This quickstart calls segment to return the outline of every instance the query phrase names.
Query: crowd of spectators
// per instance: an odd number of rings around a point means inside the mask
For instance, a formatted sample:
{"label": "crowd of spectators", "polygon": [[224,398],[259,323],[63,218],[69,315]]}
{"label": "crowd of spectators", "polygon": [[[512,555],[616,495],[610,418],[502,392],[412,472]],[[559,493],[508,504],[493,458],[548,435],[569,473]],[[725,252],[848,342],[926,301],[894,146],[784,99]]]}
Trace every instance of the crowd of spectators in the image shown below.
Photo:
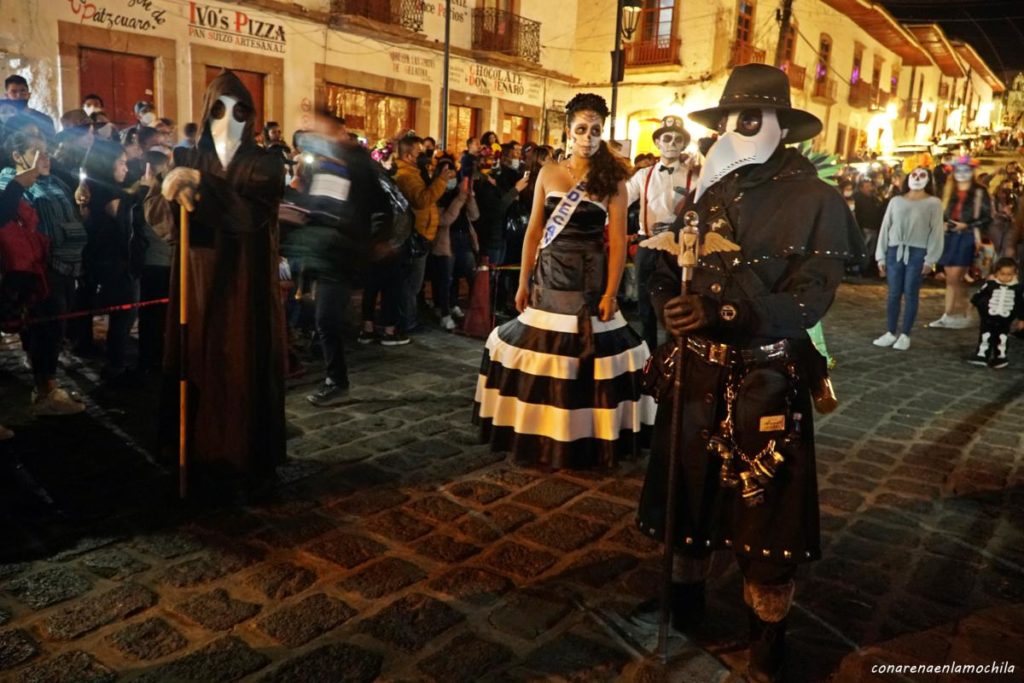
{"label": "crowd of spectators", "polygon": [[[457,333],[465,315],[478,268],[490,266],[494,313],[513,315],[518,266],[537,176],[544,165],[560,161],[566,152],[533,142],[502,140],[493,130],[446,150],[433,138],[402,130],[370,147],[336,115],[319,111],[317,131],[297,131],[288,139],[279,123],[268,120],[258,134],[259,145],[280,153],[287,181],[280,219],[281,278],[287,313],[290,373],[303,373],[302,355],[317,339],[327,367],[323,383],[307,399],[317,406],[341,401],[349,389],[343,339],[354,292],[362,291],[361,306],[354,313],[357,343],[393,347],[408,344],[417,332],[429,326]],[[148,303],[166,298],[170,280],[173,217],[162,214],[159,193],[163,176],[186,159],[203,133],[195,122],[178,127],[146,100],[133,105],[134,121],[115,125],[98,94],[86,94],[78,108],[65,112],[58,123],[32,107],[29,83],[18,75],[7,77],[1,111],[3,161],[0,183],[0,252],[22,255],[25,265],[5,260],[0,291],[0,320],[19,335],[35,380],[31,409],[37,415],[68,415],[85,409],[80,397],[57,384],[58,359],[63,352],[105,358],[104,379],[113,382],[160,370],[166,306]],[[1020,199],[1022,172],[1013,161],[990,174],[978,174],[974,182],[985,188],[991,219],[978,239],[979,268],[969,269],[967,277],[983,278],[984,258],[1018,257],[1024,209]],[[865,173],[846,167],[836,179],[866,239],[868,257],[852,268],[864,275],[876,273],[875,248],[889,203],[903,191],[904,169],[872,164]],[[84,312],[110,308],[103,347],[93,340],[94,316]],[[952,158],[943,158],[932,170],[936,197],[952,174]],[[657,163],[654,154],[639,154],[634,160],[634,171]],[[386,249],[366,234],[388,234]],[[631,233],[638,231],[636,206],[631,210]],[[52,318],[81,312],[67,323]],[[17,322],[36,319],[48,322],[24,325]],[[344,208],[331,208],[331,200],[340,200]],[[137,322],[137,350],[131,334]]]}

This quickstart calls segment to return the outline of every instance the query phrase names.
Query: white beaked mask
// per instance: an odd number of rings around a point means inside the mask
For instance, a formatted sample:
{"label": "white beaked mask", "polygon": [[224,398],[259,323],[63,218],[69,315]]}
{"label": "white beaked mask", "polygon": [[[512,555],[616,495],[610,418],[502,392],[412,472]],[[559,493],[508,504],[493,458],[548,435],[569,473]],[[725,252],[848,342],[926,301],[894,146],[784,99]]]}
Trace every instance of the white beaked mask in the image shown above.
{"label": "white beaked mask", "polygon": [[707,189],[738,168],[748,165],[765,163],[777,149],[787,131],[780,127],[775,109],[765,108],[730,112],[719,130],[720,136],[708,152],[698,180],[695,197],[695,201],[699,199]]}
{"label": "white beaked mask", "polygon": [[588,111],[581,111],[574,116],[569,133],[573,143],[572,154],[587,158],[593,156],[600,147],[603,124],[603,120],[597,113]]}
{"label": "white beaked mask", "polygon": [[246,123],[246,115],[239,120],[239,115],[244,113],[235,108],[240,103],[236,98],[224,95],[213,105],[210,116],[210,130],[216,152],[224,169],[227,169],[241,142],[242,136]]}
{"label": "white beaked mask", "polygon": [[924,168],[917,168],[908,175],[908,186],[910,190],[917,191],[924,190],[927,186],[929,179],[929,171]]}

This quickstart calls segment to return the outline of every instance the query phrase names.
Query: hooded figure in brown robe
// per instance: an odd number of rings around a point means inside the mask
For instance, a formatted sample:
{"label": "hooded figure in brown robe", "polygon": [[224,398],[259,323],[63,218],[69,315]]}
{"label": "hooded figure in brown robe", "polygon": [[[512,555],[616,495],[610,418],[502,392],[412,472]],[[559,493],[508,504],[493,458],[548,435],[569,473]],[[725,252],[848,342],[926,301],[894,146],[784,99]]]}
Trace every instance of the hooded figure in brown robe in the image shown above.
{"label": "hooded figure in brown robe", "polygon": [[[242,476],[250,480],[265,478],[286,456],[281,324],[283,313],[278,280],[278,207],[284,191],[284,167],[279,153],[264,150],[254,141],[255,115],[252,97],[240,80],[230,71],[222,71],[210,84],[205,95],[200,138],[197,147],[188,154],[185,164],[169,172],[161,190],[177,223],[180,204],[191,210],[186,374],[189,385],[189,465],[204,474]],[[177,386],[181,364],[179,312],[179,251],[175,249],[164,362],[168,388]],[[178,397],[167,391],[161,413],[169,442],[177,439]]]}

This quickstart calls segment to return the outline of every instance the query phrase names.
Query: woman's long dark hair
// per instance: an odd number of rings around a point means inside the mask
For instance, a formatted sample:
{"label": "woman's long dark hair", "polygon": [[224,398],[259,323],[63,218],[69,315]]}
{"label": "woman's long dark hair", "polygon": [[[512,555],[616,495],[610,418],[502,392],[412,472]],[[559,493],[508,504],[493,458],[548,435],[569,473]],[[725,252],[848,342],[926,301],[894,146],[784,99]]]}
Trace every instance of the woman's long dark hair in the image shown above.
{"label": "woman's long dark hair", "polygon": [[121,144],[96,137],[85,156],[82,167],[86,174],[86,182],[90,192],[90,199],[89,206],[91,211],[102,211],[110,201],[120,197],[123,193],[123,189],[120,183],[116,182],[113,175],[114,164],[125,152]]}
{"label": "woman's long dark hair", "polygon": [[[589,194],[602,200],[608,200],[617,193],[618,183],[629,178],[629,170],[627,164],[613,153],[605,140],[600,140],[598,149],[589,161],[590,166],[587,177],[587,190]],[[574,119],[579,113],[588,111],[597,114],[604,122],[610,113],[603,97],[592,93],[581,93],[573,97],[566,106],[567,124],[571,128]]]}
{"label": "woman's long dark hair", "polygon": [[536,183],[541,169],[544,163],[553,157],[553,149],[547,145],[535,146],[531,152],[532,156],[531,161],[526,170],[529,175],[527,188],[519,195],[523,200],[528,203],[532,200]]}

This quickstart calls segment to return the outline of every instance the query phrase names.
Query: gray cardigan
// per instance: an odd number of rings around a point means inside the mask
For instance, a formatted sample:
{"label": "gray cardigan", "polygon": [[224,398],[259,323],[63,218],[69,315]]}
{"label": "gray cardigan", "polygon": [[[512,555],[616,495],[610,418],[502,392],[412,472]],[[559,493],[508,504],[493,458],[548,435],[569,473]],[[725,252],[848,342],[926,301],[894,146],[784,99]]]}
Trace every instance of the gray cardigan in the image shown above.
{"label": "gray cardigan", "polygon": [[877,244],[875,258],[880,264],[884,264],[886,253],[889,247],[897,247],[897,259],[905,263],[909,263],[909,247],[925,248],[925,263],[934,265],[942,255],[944,244],[944,234],[943,209],[941,200],[933,195],[920,200],[910,200],[903,196],[896,196],[889,202],[883,219]]}

